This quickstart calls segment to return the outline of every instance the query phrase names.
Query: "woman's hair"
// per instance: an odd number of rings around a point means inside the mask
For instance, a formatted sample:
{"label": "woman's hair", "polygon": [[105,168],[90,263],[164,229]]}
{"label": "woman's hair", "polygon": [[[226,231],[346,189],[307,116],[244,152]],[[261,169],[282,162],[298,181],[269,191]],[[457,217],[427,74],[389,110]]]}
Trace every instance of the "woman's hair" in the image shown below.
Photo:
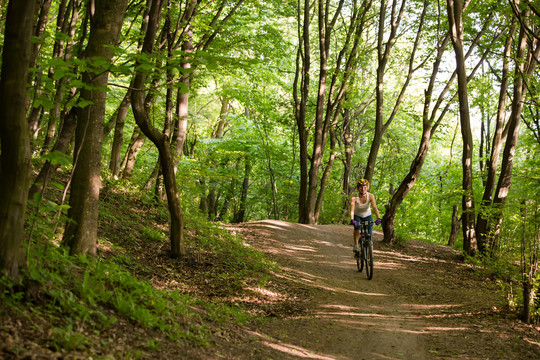
{"label": "woman's hair", "polygon": [[369,181],[365,179],[359,179],[356,184],[357,189],[358,188],[365,185],[369,187]]}

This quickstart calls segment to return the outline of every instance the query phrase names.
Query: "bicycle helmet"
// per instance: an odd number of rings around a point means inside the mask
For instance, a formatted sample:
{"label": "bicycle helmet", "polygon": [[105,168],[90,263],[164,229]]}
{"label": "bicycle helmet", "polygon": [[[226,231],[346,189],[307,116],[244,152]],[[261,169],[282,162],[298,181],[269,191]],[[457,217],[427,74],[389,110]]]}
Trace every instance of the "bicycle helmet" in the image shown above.
{"label": "bicycle helmet", "polygon": [[357,181],[356,186],[357,188],[363,186],[368,186],[369,188],[369,181],[365,179],[361,179]]}

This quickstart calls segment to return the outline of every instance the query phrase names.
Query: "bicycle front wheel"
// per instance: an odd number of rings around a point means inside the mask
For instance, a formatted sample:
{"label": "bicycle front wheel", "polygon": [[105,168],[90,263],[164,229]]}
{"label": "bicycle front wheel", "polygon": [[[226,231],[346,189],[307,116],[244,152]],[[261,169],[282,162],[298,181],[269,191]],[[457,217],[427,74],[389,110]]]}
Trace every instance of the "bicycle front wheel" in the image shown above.
{"label": "bicycle front wheel", "polygon": [[364,246],[364,252],[365,254],[364,259],[366,267],[366,275],[368,280],[371,280],[373,276],[373,242],[369,241],[367,246]]}
{"label": "bicycle front wheel", "polygon": [[362,272],[364,263],[363,261],[363,257],[359,252],[355,255],[358,271],[361,272]]}

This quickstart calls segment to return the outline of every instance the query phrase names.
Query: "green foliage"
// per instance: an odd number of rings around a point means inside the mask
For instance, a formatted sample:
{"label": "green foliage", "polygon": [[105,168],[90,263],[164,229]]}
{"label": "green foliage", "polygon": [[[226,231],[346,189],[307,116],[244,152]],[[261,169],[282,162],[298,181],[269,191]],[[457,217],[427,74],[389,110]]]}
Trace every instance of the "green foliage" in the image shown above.
{"label": "green foliage", "polygon": [[[112,241],[104,239],[100,241],[107,250],[108,257],[69,256],[66,249],[44,241],[32,243],[28,261],[30,266],[19,284],[14,284],[3,277],[0,282],[2,304],[16,312],[27,304],[28,299],[24,292],[18,290],[23,283],[32,282],[38,289],[39,297],[46,300],[32,306],[35,312],[49,318],[54,327],[48,342],[50,347],[58,351],[85,351],[95,341],[95,337],[122,322],[130,322],[137,326],[161,332],[173,341],[185,339],[198,344],[209,344],[208,335],[204,322],[226,323],[230,322],[243,323],[250,318],[242,308],[217,302],[207,302],[174,290],[158,290],[149,282],[134,276],[146,272],[139,263],[140,259],[135,259],[125,251],[120,240],[111,236]],[[260,252],[245,245],[240,238],[221,229],[214,223],[210,222],[194,208],[186,207],[188,217],[187,232],[193,234],[187,240],[191,255],[198,252],[201,257],[213,252],[220,260],[220,266],[211,269],[205,275],[228,284],[227,289],[241,289],[249,279],[256,279],[273,267]],[[124,193],[116,194],[107,188],[103,191],[102,216],[101,221],[110,226],[121,223],[120,230],[127,224],[132,224],[125,230],[133,234],[132,242],[146,241],[146,246],[154,246],[158,243],[166,243],[165,233],[153,225],[167,221],[165,204],[156,204],[153,199],[135,198],[144,194],[133,190],[124,189]],[[155,210],[147,212],[147,220],[142,222],[131,206],[139,201]],[[148,351],[158,351],[161,343],[151,339],[145,344]],[[134,201],[121,201],[126,195]],[[204,309],[203,319],[198,309]]]}
{"label": "green foliage", "polygon": [[[59,201],[74,159],[70,148],[67,155],[54,151],[38,157],[48,125],[54,123],[53,108],[66,112],[74,106],[87,107],[72,90],[92,89],[82,81],[82,73],[97,74],[110,69],[106,121],[110,121],[126,92],[134,69],[156,79],[157,84],[148,83],[148,113],[155,128],[164,128],[167,119],[165,100],[169,83],[174,94],[189,94],[189,111],[186,143],[178,166],[177,181],[185,214],[188,256],[198,263],[211,256],[220,265],[204,271],[240,289],[248,279],[272,266],[259,252],[244,245],[241,240],[219,228],[219,221],[231,221],[239,211],[246,164],[250,169],[244,221],[271,218],[296,221],[300,182],[297,129],[294,120],[293,92],[297,46],[296,1],[248,1],[219,29],[209,26],[220,2],[206,1],[191,24],[194,45],[217,29],[213,43],[190,54],[181,48],[167,49],[166,32],[152,55],[140,54],[142,1],[129,6],[119,46],[111,49],[115,55],[112,63],[73,54],[56,58],[53,54],[55,40],[72,44],[86,32],[79,17],[74,39],[57,31],[54,21],[47,22],[44,35],[33,42],[42,46],[30,77],[36,80],[28,86],[32,107],[41,111],[32,162],[36,169],[45,161],[61,165],[58,178],[50,182],[45,194],[38,194],[29,207],[27,246],[30,276],[44,286],[58,310],[67,312],[69,321],[58,327],[59,348],[81,349],[86,343],[70,324],[80,320],[108,328],[121,318],[180,337],[198,333],[199,329],[184,331],[173,326],[167,312],[187,315],[187,298],[183,308],[170,305],[172,295],[163,295],[129,275],[132,270],[141,268],[139,259],[125,251],[124,245],[166,248],[168,211],[151,191],[141,190],[160,159],[155,146],[147,140],[139,153],[133,175],[129,180],[114,180],[103,170],[100,215],[101,233],[101,244],[112,252],[107,260],[72,259],[55,247],[66,219],[67,206]],[[461,204],[461,147],[459,120],[451,86],[442,102],[451,101],[445,120],[431,138],[431,148],[420,176],[398,210],[395,226],[398,243],[414,238],[445,245],[450,229],[452,206]],[[371,189],[381,212],[407,173],[421,137],[423,100],[435,48],[448,26],[443,9],[432,2],[429,7],[421,43],[414,66],[426,61],[414,76],[399,111],[382,140]],[[479,207],[485,174],[478,166],[489,153],[486,141],[484,154],[479,154],[480,121],[484,121],[491,135],[497,106],[502,46],[506,33],[493,45],[491,41],[512,16],[508,5],[490,1],[472,3],[466,12],[464,41],[468,46],[477,35],[492,11],[495,26],[487,27],[470,59],[477,59],[484,50],[494,48],[488,55],[490,66],[478,71],[468,84],[475,139],[474,192],[476,210],[491,215],[496,209]],[[516,229],[523,225],[519,217],[521,200],[540,200],[540,163],[536,104],[529,101],[523,118],[525,122],[515,156],[511,192],[503,212],[503,225],[498,251],[484,265],[489,276],[517,281],[520,275],[514,271],[523,247]],[[376,34],[378,6],[371,9],[356,61],[354,79],[346,88],[347,98],[342,108],[351,111],[351,136],[355,138],[350,181],[363,176],[374,130],[375,103],[373,93],[377,65]],[[388,120],[402,86],[421,1],[407,3],[401,31],[385,72],[383,117]],[[337,157],[326,187],[319,223],[341,223],[347,196],[342,190],[345,158],[341,119],[337,118]],[[350,4],[346,3],[337,24],[327,71],[332,75],[340,71],[335,61]],[[312,67],[307,119],[312,122],[316,101],[318,68]],[[449,48],[435,87],[443,89],[454,67]],[[216,305],[214,319],[243,317],[242,312]],[[170,2],[163,13],[176,23],[183,10],[180,2]],[[129,110],[124,129],[123,155],[136,125]],[[112,133],[104,141],[102,164],[109,163]],[[213,196],[215,208],[202,215],[198,207]],[[213,133],[222,116],[226,117],[223,137],[217,138]],[[534,76],[529,85],[534,98],[538,76]],[[191,82],[189,89],[179,78],[189,74]],[[330,146],[327,140],[323,164],[328,159]],[[227,114],[220,113],[225,99],[229,106]],[[226,2],[222,14],[230,12],[232,3]],[[315,40],[312,61],[319,57]],[[10,299],[22,302],[19,293],[13,293]],[[58,4],[53,1],[51,14],[58,11]],[[74,45],[76,50],[87,45],[83,43]],[[105,309],[114,309],[115,315],[109,315]],[[127,202],[128,198],[136,198],[136,204]],[[160,347],[149,341],[148,348]],[[458,236],[456,248],[463,246]],[[188,60],[190,69],[181,67]]]}
{"label": "green foliage", "polygon": [[73,324],[69,324],[64,328],[54,328],[52,336],[53,347],[56,351],[65,350],[69,351],[78,350],[83,350],[88,347],[91,343],[89,338],[82,334],[73,330]]}

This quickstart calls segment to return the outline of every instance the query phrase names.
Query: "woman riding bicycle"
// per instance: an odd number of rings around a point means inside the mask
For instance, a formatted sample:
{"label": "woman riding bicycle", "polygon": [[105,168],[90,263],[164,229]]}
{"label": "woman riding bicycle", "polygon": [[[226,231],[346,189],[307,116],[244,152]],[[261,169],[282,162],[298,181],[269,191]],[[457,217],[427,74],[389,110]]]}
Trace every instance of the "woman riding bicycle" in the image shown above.
{"label": "woman riding bicycle", "polygon": [[[351,200],[350,211],[351,225],[354,225],[354,230],[353,234],[354,246],[353,251],[358,252],[358,245],[360,234],[360,221],[373,221],[371,210],[372,207],[377,219],[375,223],[378,226],[381,222],[380,215],[376,203],[374,195],[368,192],[369,186],[369,181],[365,179],[361,179],[356,182],[356,187],[358,191],[357,195],[352,196]],[[372,225],[370,223],[368,231],[371,238],[372,235]]]}

